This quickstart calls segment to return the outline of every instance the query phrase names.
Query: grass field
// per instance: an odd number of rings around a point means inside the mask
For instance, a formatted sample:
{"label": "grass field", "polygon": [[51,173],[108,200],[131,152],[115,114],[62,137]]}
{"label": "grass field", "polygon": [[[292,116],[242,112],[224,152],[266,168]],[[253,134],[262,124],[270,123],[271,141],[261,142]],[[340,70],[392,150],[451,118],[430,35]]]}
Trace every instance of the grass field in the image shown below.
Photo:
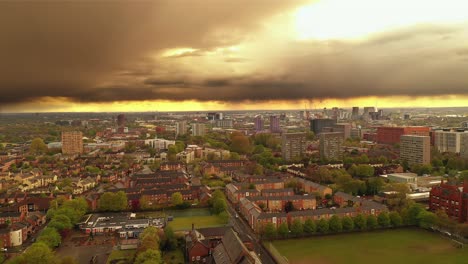
{"label": "grass field", "polygon": [[273,244],[279,252],[289,260],[289,263],[300,264],[312,263],[323,264],[360,263],[377,263],[381,264],[406,263],[419,263],[423,264],[436,263],[468,263],[468,246],[461,249],[454,247],[450,239],[445,238],[438,234],[416,229],[398,229],[364,233],[357,233],[308,238],[302,239],[274,241]]}
{"label": "grass field", "polygon": [[217,216],[215,215],[211,215],[213,216],[203,216],[181,217],[174,217],[173,221],[169,222],[169,226],[175,231],[188,230],[190,230],[192,226],[192,223],[194,223],[196,228],[214,227],[219,226],[223,226],[224,224],[221,219]]}
{"label": "grass field", "polygon": [[132,263],[136,253],[136,250],[113,250],[110,255],[107,261],[108,264],[118,261],[118,263],[123,263],[121,264],[128,263]]}

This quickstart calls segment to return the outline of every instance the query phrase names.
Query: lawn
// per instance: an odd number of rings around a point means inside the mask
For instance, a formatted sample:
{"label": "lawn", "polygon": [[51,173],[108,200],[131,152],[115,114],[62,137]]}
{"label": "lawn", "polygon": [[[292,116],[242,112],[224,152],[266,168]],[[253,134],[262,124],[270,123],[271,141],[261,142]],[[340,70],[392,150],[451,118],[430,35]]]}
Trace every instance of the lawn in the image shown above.
{"label": "lawn", "polygon": [[418,229],[399,229],[397,230],[391,230],[361,233],[343,234],[292,240],[282,240],[274,241],[273,244],[279,252],[289,260],[289,263],[300,264],[310,263],[325,264],[358,263],[377,263],[381,264],[406,263],[419,263],[423,264],[436,263],[468,263],[468,247],[461,249],[454,247],[450,239],[445,238],[438,234]]}
{"label": "lawn", "polygon": [[132,263],[136,253],[136,250],[113,250],[110,255],[107,261],[108,264],[113,264],[117,263],[121,264]]}
{"label": "lawn", "polygon": [[192,223],[194,223],[196,228],[215,227],[219,226],[223,226],[224,224],[220,218],[221,217],[219,217],[215,215],[210,215],[212,216],[203,216],[181,217],[174,217],[173,221],[169,222],[169,225],[174,231],[189,230],[192,228]]}

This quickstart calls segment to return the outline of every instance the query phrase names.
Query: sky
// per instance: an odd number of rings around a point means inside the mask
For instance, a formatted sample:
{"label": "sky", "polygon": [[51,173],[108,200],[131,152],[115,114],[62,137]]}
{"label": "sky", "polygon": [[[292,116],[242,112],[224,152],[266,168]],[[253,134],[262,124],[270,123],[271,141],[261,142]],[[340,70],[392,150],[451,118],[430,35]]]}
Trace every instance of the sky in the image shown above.
{"label": "sky", "polygon": [[468,106],[468,2],[461,0],[287,0],[206,0],[200,1],[178,0],[140,1],[109,0],[93,1],[4,1],[0,2],[0,112],[157,111],[272,109],[314,109],[328,107],[374,106],[379,107],[427,107]]}

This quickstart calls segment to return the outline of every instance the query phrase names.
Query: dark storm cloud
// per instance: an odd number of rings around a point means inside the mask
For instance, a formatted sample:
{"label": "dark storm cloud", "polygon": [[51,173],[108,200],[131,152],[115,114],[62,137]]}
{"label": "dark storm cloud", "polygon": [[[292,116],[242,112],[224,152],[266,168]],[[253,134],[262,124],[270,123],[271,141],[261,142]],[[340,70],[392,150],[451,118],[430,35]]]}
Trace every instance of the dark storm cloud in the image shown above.
{"label": "dark storm cloud", "polygon": [[[254,39],[263,19],[300,5],[291,1],[231,1],[227,0],[197,1],[174,1],[146,2],[108,1],[95,3],[87,2],[0,2],[0,104],[9,104],[36,100],[42,97],[63,97],[80,102],[136,101],[158,99],[174,100],[225,101],[253,101],[336,98],[348,98],[366,96],[388,96],[397,95],[424,96],[453,94],[468,95],[468,61],[464,59],[468,53],[463,44],[468,42],[467,26],[439,26],[423,25],[381,33],[359,43],[338,41],[285,42],[283,46],[266,45],[261,49],[271,55],[255,58],[239,54],[230,54],[219,59],[223,64],[197,69],[198,62],[220,48]],[[163,58],[156,56],[165,49],[190,48],[194,50]],[[229,68],[239,62],[243,66],[252,62],[256,64],[249,73],[240,74]],[[216,72],[220,66],[226,70]]]}

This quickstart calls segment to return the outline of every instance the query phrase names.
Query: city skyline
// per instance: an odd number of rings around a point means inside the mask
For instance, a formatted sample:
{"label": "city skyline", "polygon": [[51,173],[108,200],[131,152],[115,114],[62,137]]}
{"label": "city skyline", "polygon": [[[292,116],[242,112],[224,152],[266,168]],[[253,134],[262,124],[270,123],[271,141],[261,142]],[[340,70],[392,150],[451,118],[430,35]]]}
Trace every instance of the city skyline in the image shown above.
{"label": "city skyline", "polygon": [[0,2],[0,33],[5,37],[0,46],[0,92],[0,112],[80,112],[181,111],[290,109],[319,109],[325,107],[375,106],[379,108],[396,107],[425,107],[468,106],[468,81],[464,76],[468,68],[468,51],[464,45],[468,39],[468,15],[464,11],[468,5],[461,0],[439,1],[380,1],[358,0],[342,2],[336,0],[306,1],[215,1],[191,2],[177,1],[127,2],[122,1],[110,2]]}

